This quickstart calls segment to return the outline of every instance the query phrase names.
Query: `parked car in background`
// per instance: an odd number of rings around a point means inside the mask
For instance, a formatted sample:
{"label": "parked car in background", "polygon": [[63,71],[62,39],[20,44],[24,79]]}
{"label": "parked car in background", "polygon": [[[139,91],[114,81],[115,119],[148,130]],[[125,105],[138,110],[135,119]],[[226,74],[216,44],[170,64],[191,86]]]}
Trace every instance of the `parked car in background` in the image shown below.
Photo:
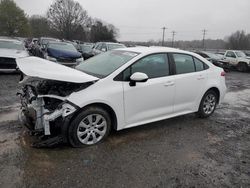
{"label": "parked car in background", "polygon": [[49,42],[46,47],[44,51],[44,58],[48,60],[68,66],[73,67],[82,62],[83,62],[83,59],[81,53],[77,51],[73,44],[66,42]]}
{"label": "parked car in background", "polygon": [[58,42],[61,40],[54,38],[44,37],[40,37],[38,40],[37,44],[38,44],[35,48],[35,56],[42,57],[43,59],[45,51],[46,47],[49,42]]}
{"label": "parked car in background", "polygon": [[92,51],[93,55],[97,55],[101,53],[109,51],[114,49],[125,48],[127,47],[123,44],[118,43],[106,42],[99,42],[94,45],[96,46],[94,46]]}
{"label": "parked car in background", "polygon": [[16,59],[29,56],[29,55],[24,46],[23,42],[20,41],[15,39],[9,39],[5,38],[7,39],[0,39],[0,71],[3,72],[16,72],[18,69],[16,62]]}
{"label": "parked car in background", "polygon": [[84,59],[85,60],[89,58],[94,56],[92,52],[92,49],[94,45],[93,43],[86,43],[82,44],[78,44],[77,48],[78,50],[82,55],[82,56]]}
{"label": "parked car in background", "polygon": [[250,68],[250,60],[246,55],[244,52],[236,50],[229,50],[225,52],[223,61],[227,63],[232,67],[236,68],[238,71],[245,72],[249,70]]}
{"label": "parked car in background", "polygon": [[222,60],[224,56],[215,54],[210,52],[204,51],[197,51],[194,53],[196,53],[205,58],[211,62],[215,65],[222,68],[227,69],[229,69],[228,65],[222,61]]}
{"label": "parked car in background", "polygon": [[72,146],[77,147],[96,144],[108,136],[111,129],[120,130],[173,117],[195,112],[203,119],[212,115],[218,104],[223,100],[226,91],[225,78],[225,73],[222,68],[215,66],[211,63],[197,54],[172,48],[157,47],[144,47],[142,48],[126,48],[113,50],[91,58],[80,64],[74,69],[57,64],[35,57],[23,58],[18,61],[18,65],[23,73],[29,76],[29,78],[36,77],[41,78],[40,84],[33,85],[26,79],[22,82],[23,88],[20,94],[22,107],[21,118],[30,129],[48,136],[51,140],[60,139],[71,144]]}

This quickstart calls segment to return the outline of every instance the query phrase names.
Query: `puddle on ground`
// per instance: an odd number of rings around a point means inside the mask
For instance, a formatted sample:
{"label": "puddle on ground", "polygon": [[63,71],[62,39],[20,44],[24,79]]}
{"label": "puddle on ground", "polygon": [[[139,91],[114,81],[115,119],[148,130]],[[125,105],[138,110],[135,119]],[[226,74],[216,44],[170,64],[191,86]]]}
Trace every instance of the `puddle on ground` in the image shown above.
{"label": "puddle on ground", "polygon": [[226,95],[223,101],[223,103],[226,103],[235,107],[240,107],[245,106],[249,107],[250,103],[250,89],[247,89],[243,90],[234,92],[230,92],[226,93]]}

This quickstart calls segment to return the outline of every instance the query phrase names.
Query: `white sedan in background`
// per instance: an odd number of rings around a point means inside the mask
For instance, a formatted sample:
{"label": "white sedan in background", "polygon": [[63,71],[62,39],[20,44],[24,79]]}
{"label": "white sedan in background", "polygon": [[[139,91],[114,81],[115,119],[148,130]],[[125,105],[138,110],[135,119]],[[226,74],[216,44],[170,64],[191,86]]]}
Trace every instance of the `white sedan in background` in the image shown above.
{"label": "white sedan in background", "polygon": [[0,72],[13,72],[17,71],[18,68],[16,63],[16,59],[29,56],[29,55],[25,48],[23,43],[20,41],[16,39],[2,38],[0,38]]}
{"label": "white sedan in background", "polygon": [[[79,65],[74,69],[45,60],[32,57],[17,60],[21,71],[29,77],[23,81],[23,90],[20,94],[22,103],[22,119],[29,128],[33,130],[49,136],[49,138],[60,135],[73,146],[76,147],[95,144],[107,137],[111,129],[120,130],[173,117],[196,112],[202,118],[209,117],[214,111],[216,107],[222,100],[226,92],[225,79],[225,74],[223,69],[215,66],[211,63],[197,54],[172,48],[157,47],[137,47],[120,49],[107,52],[87,60]],[[31,77],[38,77],[40,83],[33,86],[27,83]]]}

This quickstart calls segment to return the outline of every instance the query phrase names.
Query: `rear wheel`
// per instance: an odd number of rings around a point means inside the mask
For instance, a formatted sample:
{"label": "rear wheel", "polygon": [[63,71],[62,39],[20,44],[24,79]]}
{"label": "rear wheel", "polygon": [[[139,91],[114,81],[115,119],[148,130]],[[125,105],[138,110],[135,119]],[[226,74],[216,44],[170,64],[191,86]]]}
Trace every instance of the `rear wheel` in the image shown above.
{"label": "rear wheel", "polygon": [[69,140],[70,144],[74,147],[80,147],[97,144],[98,143],[104,140],[108,135],[110,131],[111,125],[111,119],[108,113],[103,109],[99,107],[96,107],[92,106],[94,107],[89,107],[85,109],[79,114],[76,117],[72,122],[69,128],[68,133]]}
{"label": "rear wheel", "polygon": [[213,114],[214,111],[216,107],[218,99],[218,96],[216,92],[212,90],[210,90],[206,92],[201,101],[198,112],[198,116],[202,118],[204,118],[208,117]]}
{"label": "rear wheel", "polygon": [[239,62],[237,66],[237,70],[241,72],[246,72],[248,69],[248,65],[247,64],[243,62]]}

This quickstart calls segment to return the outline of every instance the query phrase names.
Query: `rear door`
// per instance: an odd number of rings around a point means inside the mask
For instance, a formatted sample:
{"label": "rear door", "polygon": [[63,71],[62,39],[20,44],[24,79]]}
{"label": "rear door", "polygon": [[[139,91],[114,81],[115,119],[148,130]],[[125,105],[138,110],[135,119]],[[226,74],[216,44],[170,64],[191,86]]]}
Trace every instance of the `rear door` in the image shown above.
{"label": "rear door", "polygon": [[195,58],[192,56],[187,54],[177,53],[172,53],[171,56],[171,60],[174,62],[176,75],[175,76],[175,89],[176,87],[175,94],[174,109],[174,113],[184,113],[193,111],[197,105],[199,101],[201,95],[203,95],[204,89],[204,87],[207,81],[207,74],[205,70],[207,65],[206,65],[201,61],[199,59]]}

